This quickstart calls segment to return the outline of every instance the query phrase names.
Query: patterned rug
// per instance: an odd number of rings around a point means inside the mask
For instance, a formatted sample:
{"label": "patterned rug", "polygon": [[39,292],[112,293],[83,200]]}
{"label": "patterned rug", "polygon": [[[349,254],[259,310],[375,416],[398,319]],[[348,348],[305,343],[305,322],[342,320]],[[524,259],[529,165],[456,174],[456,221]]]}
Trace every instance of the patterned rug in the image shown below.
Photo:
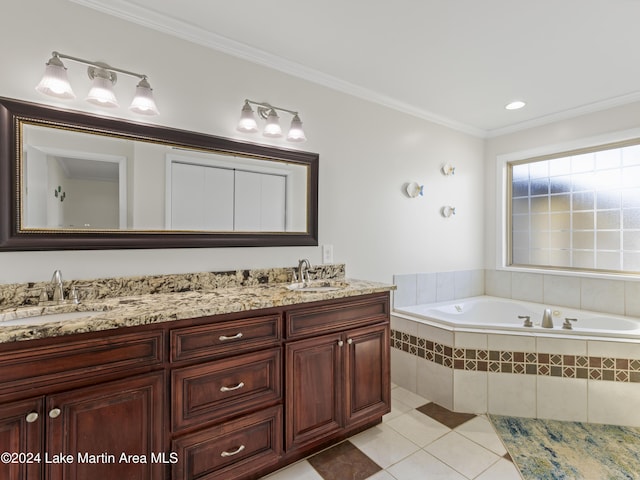
{"label": "patterned rug", "polygon": [[491,421],[525,480],[563,479],[568,480],[607,480],[640,479],[640,428],[624,427],[619,426],[547,420],[490,415]]}

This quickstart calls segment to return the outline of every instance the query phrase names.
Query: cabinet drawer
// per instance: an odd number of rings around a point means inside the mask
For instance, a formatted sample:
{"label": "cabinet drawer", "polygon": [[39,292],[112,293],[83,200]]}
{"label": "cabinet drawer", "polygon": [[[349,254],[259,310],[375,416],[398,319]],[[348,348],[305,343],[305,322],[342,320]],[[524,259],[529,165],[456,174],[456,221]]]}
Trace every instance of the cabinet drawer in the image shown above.
{"label": "cabinet drawer", "polygon": [[340,331],[345,329],[389,320],[389,294],[385,293],[362,297],[348,298],[312,307],[308,306],[290,310],[286,312],[286,323],[287,339]]}
{"label": "cabinet drawer", "polygon": [[174,432],[196,424],[216,420],[226,416],[280,401],[282,397],[281,374],[281,348],[248,354],[195,366],[172,370],[173,406],[172,418]]}
{"label": "cabinet drawer", "polygon": [[281,432],[282,428],[282,406],[275,406],[217,426],[186,435],[172,442],[172,450],[178,454],[179,461],[172,468],[172,480],[226,480],[234,478],[241,478],[277,462],[281,456],[282,448]]}
{"label": "cabinet drawer", "polygon": [[52,383],[61,384],[92,376],[99,377],[111,372],[130,371],[135,368],[162,365],[164,349],[164,335],[162,331],[107,336],[99,338],[77,340],[69,340],[62,336],[60,342],[48,346],[28,347],[26,342],[18,342],[19,349],[7,351],[0,355],[0,377],[2,381],[0,391],[15,391],[34,388]]}
{"label": "cabinet drawer", "polygon": [[171,330],[171,361],[176,361],[206,357],[217,357],[258,348],[263,348],[278,344],[281,338],[281,318],[279,314],[270,315],[222,322],[211,324]]}

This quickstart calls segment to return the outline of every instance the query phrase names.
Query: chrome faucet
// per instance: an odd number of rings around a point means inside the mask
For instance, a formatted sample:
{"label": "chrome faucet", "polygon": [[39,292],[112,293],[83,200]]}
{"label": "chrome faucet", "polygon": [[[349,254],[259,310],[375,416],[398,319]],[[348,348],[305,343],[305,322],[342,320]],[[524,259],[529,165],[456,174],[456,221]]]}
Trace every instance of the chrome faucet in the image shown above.
{"label": "chrome faucet", "polygon": [[299,281],[305,284],[310,281],[309,274],[309,269],[311,268],[310,263],[308,259],[300,259],[298,267],[298,277]]}
{"label": "chrome faucet", "polygon": [[54,302],[63,303],[65,299],[64,300],[63,282],[62,275],[60,270],[55,270],[52,277],[51,281],[53,288],[53,297],[52,299]]}
{"label": "chrome faucet", "polygon": [[552,319],[552,314],[551,309],[548,308],[544,310],[541,327],[546,328],[552,328],[554,327]]}

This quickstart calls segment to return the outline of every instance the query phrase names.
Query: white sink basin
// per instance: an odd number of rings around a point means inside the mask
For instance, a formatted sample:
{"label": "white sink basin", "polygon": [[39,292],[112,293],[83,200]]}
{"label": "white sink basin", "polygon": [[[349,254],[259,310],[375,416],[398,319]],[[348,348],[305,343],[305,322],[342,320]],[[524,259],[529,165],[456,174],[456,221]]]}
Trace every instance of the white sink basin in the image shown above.
{"label": "white sink basin", "polygon": [[0,327],[11,326],[23,326],[38,325],[46,323],[67,321],[79,318],[89,318],[98,315],[101,311],[73,311],[69,312],[50,313],[28,316],[19,316],[16,318],[16,312],[11,312],[0,314]]}
{"label": "white sink basin", "polygon": [[287,286],[287,289],[294,291],[301,292],[311,292],[309,293],[327,292],[339,290],[346,288],[349,284],[347,282],[335,281],[328,281],[315,281],[308,283],[294,283]]}

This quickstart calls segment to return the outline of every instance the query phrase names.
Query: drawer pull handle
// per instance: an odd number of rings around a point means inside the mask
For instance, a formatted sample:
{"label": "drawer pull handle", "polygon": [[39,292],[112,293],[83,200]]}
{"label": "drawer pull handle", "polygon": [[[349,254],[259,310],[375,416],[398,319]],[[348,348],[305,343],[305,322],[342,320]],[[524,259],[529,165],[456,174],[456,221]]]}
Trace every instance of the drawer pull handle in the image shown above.
{"label": "drawer pull handle", "polygon": [[347,341],[347,342],[349,345],[353,344],[353,339],[349,338]]}
{"label": "drawer pull handle", "polygon": [[340,340],[337,343],[338,346],[341,347],[344,345],[344,341]]}
{"label": "drawer pull handle", "polygon": [[240,332],[235,335],[231,336],[227,336],[223,335],[219,337],[220,342],[221,341],[225,341],[238,339],[242,338],[243,335],[242,332]]}
{"label": "drawer pull handle", "polygon": [[224,451],[221,453],[221,457],[228,457],[236,455],[243,451],[245,448],[245,446],[244,445],[240,445],[238,448],[232,451]]}
{"label": "drawer pull handle", "polygon": [[236,385],[237,386],[230,387],[222,386],[220,389],[221,392],[227,392],[237,390],[245,386],[244,382],[241,382]]}
{"label": "drawer pull handle", "polygon": [[53,409],[49,411],[49,417],[54,419],[60,416],[61,412],[62,411],[58,408],[53,408]]}
{"label": "drawer pull handle", "polygon": [[39,416],[37,412],[30,412],[26,417],[26,422],[29,423],[33,423],[37,420]]}

